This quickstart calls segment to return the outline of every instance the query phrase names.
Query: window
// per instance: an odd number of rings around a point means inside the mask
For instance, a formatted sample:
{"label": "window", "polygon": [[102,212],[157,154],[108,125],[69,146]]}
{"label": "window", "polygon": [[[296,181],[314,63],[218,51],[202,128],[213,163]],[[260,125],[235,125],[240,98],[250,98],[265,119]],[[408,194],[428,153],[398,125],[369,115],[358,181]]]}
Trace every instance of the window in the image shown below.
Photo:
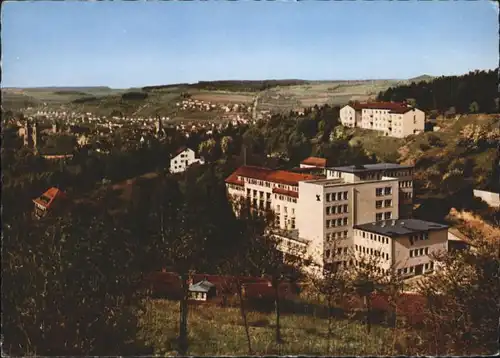
{"label": "window", "polygon": [[338,219],[337,220],[337,226],[341,226],[342,224],[342,219],[340,218]]}
{"label": "window", "polygon": [[390,199],[386,200],[385,199],[384,206],[387,207],[392,207],[392,200]]}
{"label": "window", "polygon": [[331,195],[332,194],[328,193],[326,195],[326,200],[328,203],[331,199]]}
{"label": "window", "polygon": [[424,249],[423,248],[419,250],[419,253],[421,257],[424,253]]}
{"label": "window", "polygon": [[382,207],[383,200],[382,202],[382,200],[378,200],[377,202],[376,200],[376,209],[378,209]]}
{"label": "window", "polygon": [[253,190],[253,196],[257,196],[257,190]]}
{"label": "window", "polygon": [[386,187],[384,190],[384,194],[387,195],[393,194],[392,193],[392,187]]}
{"label": "window", "polygon": [[331,209],[332,214],[335,214],[336,213],[336,209],[337,207],[336,206],[332,206]]}
{"label": "window", "polygon": [[348,235],[348,231],[344,231],[344,237],[347,237]]}
{"label": "window", "polygon": [[384,214],[384,218],[387,220],[391,218],[392,216],[392,212],[385,212]]}
{"label": "window", "polygon": [[411,255],[409,255],[411,259],[412,256],[413,258],[413,250],[410,250],[409,254]]}
{"label": "window", "polygon": [[291,219],[291,228],[294,229],[295,229],[295,219],[293,216]]}
{"label": "window", "polygon": [[376,196],[382,196],[382,188],[376,188]]}
{"label": "window", "polygon": [[425,254],[428,255],[428,248],[425,248]]}
{"label": "window", "polygon": [[348,200],[348,192],[347,191],[343,193],[343,198],[344,200]]}
{"label": "window", "polygon": [[287,207],[285,205],[284,210],[284,212],[287,213]]}
{"label": "window", "polygon": [[343,218],[343,224],[345,227],[348,223],[348,218]]}
{"label": "window", "polygon": [[336,199],[336,193],[331,193],[332,201],[335,201]]}
{"label": "window", "polygon": [[348,205],[346,204],[342,207],[344,208],[344,212],[347,213],[348,213]]}
{"label": "window", "polygon": [[378,221],[382,220],[382,213],[377,213],[376,216],[376,221]]}
{"label": "window", "polygon": [[362,237],[365,238],[365,232],[362,232]]}
{"label": "window", "polygon": [[326,220],[326,227],[329,228],[330,228],[331,222],[331,220]]}

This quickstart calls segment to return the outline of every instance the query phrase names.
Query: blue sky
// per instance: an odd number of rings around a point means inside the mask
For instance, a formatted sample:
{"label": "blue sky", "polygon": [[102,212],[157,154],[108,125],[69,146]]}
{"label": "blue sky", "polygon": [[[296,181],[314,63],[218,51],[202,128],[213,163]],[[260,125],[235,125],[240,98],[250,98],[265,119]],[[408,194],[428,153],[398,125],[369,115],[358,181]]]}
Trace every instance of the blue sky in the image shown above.
{"label": "blue sky", "polygon": [[66,86],[85,86],[104,85],[116,88],[206,80],[293,78],[315,80],[346,79],[408,78],[423,74],[440,75],[460,74],[476,69],[492,69],[498,66],[499,41],[497,5],[487,0],[471,1],[410,1],[327,1],[285,1],[265,2],[245,1],[169,2],[143,1],[85,2],[63,1],[5,2],[2,7],[2,87]]}

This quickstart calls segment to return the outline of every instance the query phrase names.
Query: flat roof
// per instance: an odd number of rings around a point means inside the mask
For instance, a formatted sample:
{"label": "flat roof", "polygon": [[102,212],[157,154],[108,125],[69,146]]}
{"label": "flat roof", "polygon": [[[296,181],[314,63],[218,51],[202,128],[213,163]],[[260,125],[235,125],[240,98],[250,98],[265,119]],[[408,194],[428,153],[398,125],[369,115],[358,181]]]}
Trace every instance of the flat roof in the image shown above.
{"label": "flat roof", "polygon": [[273,231],[272,229],[272,234],[278,236],[288,239],[296,241],[302,243],[307,244],[309,241],[299,236],[299,230],[295,229],[291,230],[278,229],[274,229]]}
{"label": "flat roof", "polygon": [[378,163],[376,164],[368,164],[356,166],[357,165],[346,166],[332,167],[326,168],[329,170],[334,170],[349,173],[355,173],[373,171],[389,170],[400,169],[409,169],[415,167],[411,165],[403,165],[395,163]]}
{"label": "flat roof", "polygon": [[319,179],[305,180],[304,183],[322,185],[320,186],[327,187],[344,186],[353,185],[357,185],[369,183],[378,183],[383,182],[398,181],[398,179],[390,177],[383,177],[380,179],[374,179],[354,181],[347,181],[343,178]]}
{"label": "flat roof", "polygon": [[355,229],[366,231],[390,237],[404,236],[416,233],[437,230],[448,229],[447,225],[440,224],[432,222],[415,219],[400,219],[396,220],[386,220],[354,226]]}

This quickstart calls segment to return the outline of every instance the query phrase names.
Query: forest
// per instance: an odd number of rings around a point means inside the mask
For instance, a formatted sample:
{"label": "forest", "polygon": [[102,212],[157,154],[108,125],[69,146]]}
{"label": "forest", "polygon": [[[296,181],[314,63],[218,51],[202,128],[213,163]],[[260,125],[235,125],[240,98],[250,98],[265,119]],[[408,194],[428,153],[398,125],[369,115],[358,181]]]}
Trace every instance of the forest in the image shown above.
{"label": "forest", "polygon": [[442,76],[429,81],[412,82],[411,84],[392,87],[378,94],[377,100],[398,102],[407,101],[414,104],[422,110],[427,112],[432,115],[443,114],[453,115],[456,113],[499,113],[499,90],[498,85],[499,77],[498,68],[494,70],[484,71],[477,70],[461,76]]}

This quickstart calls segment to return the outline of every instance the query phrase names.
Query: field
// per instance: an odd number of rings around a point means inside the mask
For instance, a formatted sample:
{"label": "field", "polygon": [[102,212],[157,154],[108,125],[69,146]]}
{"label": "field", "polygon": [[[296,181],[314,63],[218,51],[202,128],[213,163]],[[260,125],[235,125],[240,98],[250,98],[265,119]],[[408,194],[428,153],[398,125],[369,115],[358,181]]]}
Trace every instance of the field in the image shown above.
{"label": "field", "polygon": [[320,106],[325,104],[334,105],[342,105],[351,100],[358,100],[363,101],[375,96],[381,91],[402,81],[395,80],[375,80],[373,81],[330,81],[312,82],[305,85],[301,85],[273,88],[260,93],[258,110],[270,110],[285,111],[318,105]]}
{"label": "field", "polygon": [[201,92],[195,92],[191,93],[191,98],[194,100],[201,100],[205,102],[219,103],[221,104],[244,103],[252,103],[254,100],[255,94],[251,93],[240,93],[217,91],[205,91]]}
{"label": "field", "polygon": [[[367,336],[365,327],[360,322],[334,319],[332,323],[332,340],[327,340],[328,320],[310,315],[282,315],[280,319],[281,331],[284,341],[283,345],[277,345],[274,340],[275,328],[275,318],[273,314],[256,312],[248,312],[248,318],[253,351],[257,355],[386,355],[391,353],[393,335],[391,329],[373,325],[371,334]],[[212,305],[199,304],[190,306],[188,319],[189,341],[189,355],[201,356],[212,355],[247,355],[248,351],[244,327],[239,310],[235,308],[223,308]],[[141,327],[140,338],[155,348],[155,354],[172,354],[176,349],[176,339],[178,332],[179,302],[164,300],[150,300],[146,305],[146,310],[140,318]]]}
{"label": "field", "polygon": [[[175,103],[181,100],[181,93],[189,93],[192,99],[221,104],[231,104],[240,103],[251,104],[258,98],[257,110],[267,110],[275,112],[288,111],[316,105],[342,105],[351,100],[364,100],[401,81],[393,80],[376,80],[374,81],[314,81],[299,85],[279,85],[263,91],[215,90],[200,89],[195,85],[182,84],[155,88],[153,87],[145,91],[141,89],[113,89],[106,87],[79,87],[59,88],[55,87],[18,89],[1,89],[5,97],[4,106],[14,109],[22,108],[23,106],[40,107],[44,106],[50,110],[57,110],[90,112],[100,115],[109,115],[114,111],[127,115],[144,116],[161,115],[175,117],[177,113]],[[123,99],[122,95],[128,92],[144,93],[146,98],[138,99]],[[192,116],[195,121],[197,116]],[[176,117],[184,117],[180,114]]]}

